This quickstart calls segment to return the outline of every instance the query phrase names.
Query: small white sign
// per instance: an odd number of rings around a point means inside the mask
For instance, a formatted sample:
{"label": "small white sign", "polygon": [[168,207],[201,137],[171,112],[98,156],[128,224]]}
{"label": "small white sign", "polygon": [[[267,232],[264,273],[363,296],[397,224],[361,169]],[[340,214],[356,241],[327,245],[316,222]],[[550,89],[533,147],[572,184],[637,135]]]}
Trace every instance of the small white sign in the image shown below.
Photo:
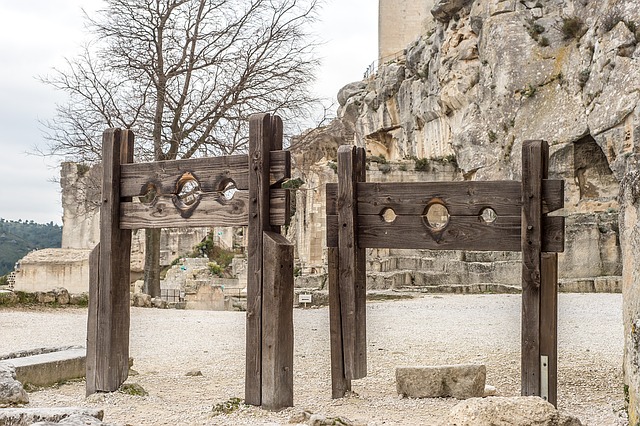
{"label": "small white sign", "polygon": [[310,294],[299,294],[299,303],[311,303],[312,301],[312,295]]}

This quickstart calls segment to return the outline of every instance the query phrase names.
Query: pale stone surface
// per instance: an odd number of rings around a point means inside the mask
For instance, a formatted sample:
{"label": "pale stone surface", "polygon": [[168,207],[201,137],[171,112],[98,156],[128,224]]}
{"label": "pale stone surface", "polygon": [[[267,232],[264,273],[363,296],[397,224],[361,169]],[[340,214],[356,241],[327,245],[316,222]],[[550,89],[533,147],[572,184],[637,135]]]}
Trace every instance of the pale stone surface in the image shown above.
{"label": "pale stone surface", "polygon": [[472,398],[458,404],[452,408],[447,419],[443,422],[443,426],[529,426],[533,425],[540,426],[581,426],[582,424],[579,419],[558,412],[553,405],[538,397],[490,397],[486,398]]}
{"label": "pale stone surface", "polygon": [[143,293],[134,293],[132,296],[132,305],[136,307],[151,307],[152,303],[152,299],[150,295]]}
{"label": "pale stone surface", "polygon": [[625,375],[625,383],[629,399],[629,424],[636,425],[640,420],[640,296],[640,261],[638,257],[638,251],[640,247],[640,157],[637,153],[628,158],[627,170],[621,185],[620,233],[623,255],[623,311],[625,343],[623,368]]}
{"label": "pale stone surface", "polygon": [[70,293],[80,293],[88,291],[89,271],[89,258],[90,250],[78,249],[44,249],[29,253],[19,261],[15,279],[14,289],[18,291],[32,292],[41,291],[45,292],[60,287],[64,288]]}
{"label": "pale stone surface", "polygon": [[419,37],[421,33],[433,27],[433,17],[428,13],[436,0],[379,0],[379,7],[378,40],[378,59],[386,58],[405,48],[410,42]]}
{"label": "pale stone surface", "polygon": [[[0,407],[3,407],[20,404],[25,404],[29,402],[29,398],[21,383],[16,380],[15,366],[7,363],[3,362],[0,365]],[[0,424],[4,424],[1,420],[3,419],[0,416]],[[0,410],[1,413],[4,410]]]}
{"label": "pale stone surface", "polygon": [[57,422],[53,422],[47,421],[34,423],[30,426],[52,426],[56,425],[77,426],[109,426],[97,418],[89,415],[81,414],[73,414]]}
{"label": "pale stone surface", "polygon": [[484,396],[486,373],[486,367],[482,365],[468,364],[464,365],[433,366],[415,367],[396,367],[396,385],[398,394],[406,397],[417,398],[450,397],[461,399]]}
{"label": "pale stone surface", "polygon": [[15,368],[15,373],[16,377],[21,383],[39,386],[48,386],[68,380],[85,377],[86,353],[85,348],[69,348],[64,350],[49,351],[44,353],[7,359],[1,362],[11,365]]}
{"label": "pale stone surface", "polygon": [[[85,423],[68,423],[76,419],[88,417],[102,421],[104,414],[103,410],[99,409],[74,407],[69,407],[65,408],[13,408],[0,410],[0,424],[16,426],[24,426],[31,425],[37,422],[47,422],[57,424],[75,425]],[[69,422],[62,423],[66,418],[70,418]],[[91,424],[101,425],[103,423],[88,423]]]}

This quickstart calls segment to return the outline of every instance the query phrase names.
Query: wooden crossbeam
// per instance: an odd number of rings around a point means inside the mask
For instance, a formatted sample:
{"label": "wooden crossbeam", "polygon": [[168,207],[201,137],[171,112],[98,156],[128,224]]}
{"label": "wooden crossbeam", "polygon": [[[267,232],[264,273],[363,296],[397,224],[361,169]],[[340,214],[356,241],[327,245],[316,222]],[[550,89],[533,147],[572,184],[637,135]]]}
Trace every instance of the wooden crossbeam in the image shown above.
{"label": "wooden crossbeam", "polygon": [[[422,215],[428,203],[435,199],[440,200],[447,208],[452,216],[458,215],[477,216],[485,207],[491,207],[498,216],[520,216],[522,207],[521,183],[516,181],[465,181],[463,182],[389,182],[385,183],[361,182],[357,184],[358,201],[357,205],[358,215],[378,215],[384,208],[392,208],[397,215]],[[561,209],[564,205],[564,181],[544,179],[542,185],[542,213],[546,214]],[[337,215],[337,183],[329,183],[326,187],[326,215]]]}
{"label": "wooden crossbeam", "polygon": [[[120,193],[122,197],[131,197],[144,196],[147,192],[148,184],[153,184],[158,195],[169,195],[177,193],[177,183],[185,173],[191,173],[198,181],[203,192],[214,192],[222,190],[221,185],[229,180],[233,180],[237,189],[244,190],[248,189],[249,185],[248,155],[244,155],[161,161],[157,162],[122,164],[121,169]],[[269,153],[270,161],[269,177],[270,185],[276,184],[291,176],[290,151],[274,151]]]}
{"label": "wooden crossbeam", "polygon": [[[432,231],[421,216],[398,216],[391,224],[378,215],[358,215],[357,219],[358,223],[357,236],[359,246],[365,248],[391,248],[451,250],[498,251],[521,251],[521,216],[499,217],[492,223],[483,223],[477,216],[450,216],[448,225],[440,232]],[[543,252],[564,252],[564,217],[554,216],[543,218],[545,233],[542,237]],[[336,215],[327,215],[327,247],[338,247],[338,219]]]}
{"label": "wooden crossbeam", "polygon": [[[223,200],[218,192],[201,194],[198,204],[187,216],[174,203],[173,196],[159,196],[152,204],[145,204],[138,202],[121,202],[120,229],[162,228],[187,227],[247,226],[249,222],[249,196],[248,191],[237,191],[231,200]],[[289,190],[284,189],[271,189],[269,193],[270,201],[269,218],[271,225],[288,225],[290,218]]]}

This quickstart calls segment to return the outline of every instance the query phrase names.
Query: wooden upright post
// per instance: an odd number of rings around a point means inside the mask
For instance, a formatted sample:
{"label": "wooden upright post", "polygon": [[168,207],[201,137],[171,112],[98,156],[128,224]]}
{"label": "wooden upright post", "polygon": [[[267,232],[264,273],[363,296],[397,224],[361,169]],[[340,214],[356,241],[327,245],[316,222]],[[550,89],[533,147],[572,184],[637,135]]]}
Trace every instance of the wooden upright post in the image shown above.
{"label": "wooden upright post", "polygon": [[100,237],[100,245],[92,253],[90,260],[91,267],[90,278],[90,306],[88,320],[86,372],[87,376],[86,390],[88,395],[97,391],[111,392],[118,389],[128,376],[129,358],[130,296],[130,264],[131,230],[120,230],[120,164],[133,162],[133,132],[127,130],[109,129],[103,133],[103,171]]}
{"label": "wooden upright post", "polygon": [[522,164],[522,241],[522,325],[521,370],[521,393],[525,396],[534,395],[541,396],[541,297],[542,275],[542,180],[546,178],[548,173],[548,145],[543,141],[537,140],[533,141],[525,141],[523,145]]}
{"label": "wooden upright post", "polygon": [[[262,310],[263,302],[263,281],[264,277],[263,252],[263,236],[265,231],[280,232],[280,227],[270,226],[270,151],[282,149],[283,126],[280,117],[267,114],[255,114],[250,117],[249,153],[249,205],[247,287],[246,357],[245,394],[245,403],[258,406],[262,404],[262,391],[263,357],[262,353],[263,341],[263,314]],[[287,197],[285,203],[289,203]]]}
{"label": "wooden upright post", "polygon": [[341,305],[339,287],[339,270],[338,247],[328,247],[328,272],[329,294],[330,330],[331,364],[332,394],[332,398],[342,398],[351,388],[351,381],[345,378],[344,368],[343,339],[341,315]]}
{"label": "wooden upright post", "polygon": [[294,294],[293,263],[293,245],[280,234],[272,232],[265,232],[263,238],[263,292],[262,311],[263,315],[262,328],[262,407],[271,411],[293,406],[293,298]]}
{"label": "wooden upright post", "polygon": [[542,253],[541,299],[540,318],[541,323],[540,327],[541,381],[541,394],[540,396],[555,406],[557,406],[557,307],[558,285],[558,258],[557,253]]}
{"label": "wooden upright post", "polygon": [[364,148],[349,146],[341,146],[338,150],[338,193],[337,204],[339,229],[338,234],[338,276],[341,311],[341,320],[345,379],[349,380],[363,378],[367,374],[366,343],[366,283],[365,254],[364,249],[358,248],[357,235],[358,224],[357,201],[357,182],[366,181],[365,158]]}

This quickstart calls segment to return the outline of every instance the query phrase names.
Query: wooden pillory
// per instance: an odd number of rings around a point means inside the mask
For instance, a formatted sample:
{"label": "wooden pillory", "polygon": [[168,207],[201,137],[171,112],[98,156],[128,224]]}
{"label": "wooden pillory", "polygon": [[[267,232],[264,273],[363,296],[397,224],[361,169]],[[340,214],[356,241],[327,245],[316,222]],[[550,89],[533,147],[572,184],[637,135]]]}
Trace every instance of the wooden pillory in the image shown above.
{"label": "wooden pillory", "polygon": [[[127,378],[129,369],[130,275],[131,230],[145,228],[248,226],[248,267],[247,290],[245,403],[269,409],[278,409],[293,405],[293,246],[280,233],[280,226],[289,223],[289,193],[280,184],[290,176],[290,152],[282,150],[282,122],[279,117],[262,114],[250,117],[249,154],[219,157],[140,163],[133,163],[133,134],[130,130],[108,129],[103,136],[103,171],[100,242],[90,255],[90,286],[87,342],[86,387],[87,394],[116,391]],[[154,197],[149,202],[134,202],[133,197]],[[230,198],[224,193],[233,185],[237,190]]]}
{"label": "wooden pillory", "polygon": [[521,395],[538,395],[557,405],[557,253],[564,251],[564,217],[547,215],[564,207],[564,181],[548,179],[548,144],[543,141],[525,141],[522,153],[522,181],[492,181],[381,183],[366,182],[364,148],[341,146],[338,151],[338,184],[327,184],[327,235],[329,274],[332,396],[339,399],[351,388],[351,380],[362,378],[367,375],[366,341],[366,279],[365,248],[434,249],[492,251],[522,251],[522,332]]}

